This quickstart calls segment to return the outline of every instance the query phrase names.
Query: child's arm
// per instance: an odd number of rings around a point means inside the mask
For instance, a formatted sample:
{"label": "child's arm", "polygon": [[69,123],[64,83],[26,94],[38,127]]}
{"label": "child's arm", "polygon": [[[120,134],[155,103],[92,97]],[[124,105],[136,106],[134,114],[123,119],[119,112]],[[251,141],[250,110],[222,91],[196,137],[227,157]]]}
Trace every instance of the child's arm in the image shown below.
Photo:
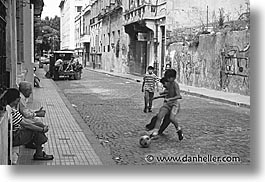
{"label": "child's arm", "polygon": [[159,93],[159,96],[153,97],[153,100],[161,98],[165,98],[168,94],[168,92],[169,91],[165,90],[164,91]]}
{"label": "child's arm", "polygon": [[145,76],[143,79],[142,88],[142,92],[144,92],[145,79]]}
{"label": "child's arm", "polygon": [[160,95],[155,97],[154,96],[152,100],[158,99],[161,98],[165,98],[167,94],[163,94],[165,95]]}
{"label": "child's arm", "polygon": [[159,93],[159,95],[167,95],[168,94],[168,90],[166,88],[164,91]]}
{"label": "child's arm", "polygon": [[175,100],[182,99],[182,97],[183,96],[180,95],[170,98],[165,99],[166,102],[174,101]]}

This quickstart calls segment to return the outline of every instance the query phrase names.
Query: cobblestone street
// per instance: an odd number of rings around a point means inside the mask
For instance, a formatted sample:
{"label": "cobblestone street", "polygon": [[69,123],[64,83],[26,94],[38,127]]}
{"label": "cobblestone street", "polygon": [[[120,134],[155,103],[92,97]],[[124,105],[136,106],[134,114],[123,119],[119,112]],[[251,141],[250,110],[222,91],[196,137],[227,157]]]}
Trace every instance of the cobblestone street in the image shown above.
{"label": "cobblestone street", "polygon": [[145,126],[157,112],[162,103],[162,99],[154,101],[154,108],[152,113],[143,113],[143,95],[141,91],[141,83],[126,79],[111,76],[103,73],[99,73],[84,69],[83,75],[81,80],[61,80],[56,82],[57,86],[62,90],[72,105],[79,113],[83,119],[97,138],[99,143],[111,154],[113,160],[118,164],[141,165],[146,164],[150,165],[163,164],[161,165],[187,163],[187,161],[177,162],[160,162],[156,160],[149,162],[146,161],[146,156],[151,155],[155,158],[160,157],[199,156],[207,156],[211,155],[216,157],[231,156],[240,158],[240,162],[235,162],[234,164],[250,164],[250,109],[233,106],[205,99],[187,95],[182,95],[181,106],[181,110],[179,116],[179,121],[184,133],[184,140],[179,142],[173,125],[169,125],[162,137],[152,142],[149,148],[141,148],[139,145],[139,137],[145,133]]}

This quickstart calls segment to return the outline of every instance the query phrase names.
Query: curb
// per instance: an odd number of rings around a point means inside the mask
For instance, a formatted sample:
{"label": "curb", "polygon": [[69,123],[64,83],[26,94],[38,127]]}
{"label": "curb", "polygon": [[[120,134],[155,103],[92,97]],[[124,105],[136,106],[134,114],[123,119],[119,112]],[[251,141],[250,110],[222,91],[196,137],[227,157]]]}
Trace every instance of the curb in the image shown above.
{"label": "curb", "polygon": [[66,106],[69,110],[72,115],[76,121],[77,124],[79,125],[88,141],[89,141],[96,154],[97,154],[101,161],[104,167],[105,166],[111,166],[115,164],[115,163],[112,159],[109,153],[105,152],[105,149],[99,143],[94,134],[87,125],[76,109],[75,109],[67,98],[64,94],[62,90],[56,85],[55,80],[54,82],[51,78],[51,81],[59,95],[62,99]]}
{"label": "curb", "polygon": [[215,97],[211,97],[211,96],[201,94],[189,91],[181,90],[182,93],[193,96],[207,99],[212,100],[223,103],[239,107],[247,108],[250,109],[250,105],[238,102],[228,100],[220,98]]}
{"label": "curb", "polygon": [[[193,96],[207,99],[212,100],[223,103],[231,105],[238,107],[241,107],[250,109],[250,105],[243,103],[232,101],[221,98],[214,97],[202,94],[189,91],[185,90],[179,90],[184,94]],[[135,81],[139,83],[142,81],[140,79],[136,79],[120,75],[116,75],[108,72],[104,72],[88,68],[85,70],[93,71],[95,72],[104,74],[112,76],[126,79]]]}

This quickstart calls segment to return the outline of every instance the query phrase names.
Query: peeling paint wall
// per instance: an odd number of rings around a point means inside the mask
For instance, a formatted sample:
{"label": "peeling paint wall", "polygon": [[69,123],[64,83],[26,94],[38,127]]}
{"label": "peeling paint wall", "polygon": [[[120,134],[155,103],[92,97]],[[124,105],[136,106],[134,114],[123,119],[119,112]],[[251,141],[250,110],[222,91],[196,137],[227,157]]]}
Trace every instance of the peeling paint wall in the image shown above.
{"label": "peeling paint wall", "polygon": [[[129,38],[124,29],[122,12],[116,12],[111,15],[111,21],[109,21],[109,17],[104,18],[102,26],[102,46],[106,46],[103,48],[102,55],[102,67],[104,70],[111,71],[119,73],[127,73],[129,72],[128,61],[128,50]],[[110,47],[109,51],[108,49],[108,44]],[[109,38],[109,34],[110,36],[110,41]]]}
{"label": "peeling paint wall", "polygon": [[199,36],[199,41],[198,46],[193,46],[185,44],[181,42],[174,42],[168,45],[167,50],[167,61],[171,61],[173,68],[177,69],[177,81],[183,84],[199,87],[203,87],[211,89],[227,91],[228,92],[239,93],[245,95],[250,95],[250,81],[249,77],[250,71],[249,64],[250,60],[249,56],[250,34],[249,30],[245,30],[243,31],[221,32],[213,34],[203,34]]}

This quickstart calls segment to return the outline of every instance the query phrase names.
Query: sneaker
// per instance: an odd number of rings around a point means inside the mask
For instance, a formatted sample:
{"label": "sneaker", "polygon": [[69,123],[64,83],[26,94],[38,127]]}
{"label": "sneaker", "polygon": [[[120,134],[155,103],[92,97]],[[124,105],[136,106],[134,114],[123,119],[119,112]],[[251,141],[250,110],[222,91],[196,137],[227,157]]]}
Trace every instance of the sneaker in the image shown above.
{"label": "sneaker", "polygon": [[180,141],[183,140],[184,136],[183,135],[182,130],[178,130],[177,133]]}
{"label": "sneaker", "polygon": [[159,136],[158,131],[159,130],[155,129],[151,132],[150,137],[150,138],[156,140],[154,139],[158,139]]}
{"label": "sneaker", "polygon": [[142,111],[145,113],[147,113],[147,109],[146,108]]}
{"label": "sneaker", "polygon": [[149,109],[148,112],[152,112],[152,109]]}
{"label": "sneaker", "polygon": [[145,126],[145,131],[150,131],[151,129],[149,127]]}

